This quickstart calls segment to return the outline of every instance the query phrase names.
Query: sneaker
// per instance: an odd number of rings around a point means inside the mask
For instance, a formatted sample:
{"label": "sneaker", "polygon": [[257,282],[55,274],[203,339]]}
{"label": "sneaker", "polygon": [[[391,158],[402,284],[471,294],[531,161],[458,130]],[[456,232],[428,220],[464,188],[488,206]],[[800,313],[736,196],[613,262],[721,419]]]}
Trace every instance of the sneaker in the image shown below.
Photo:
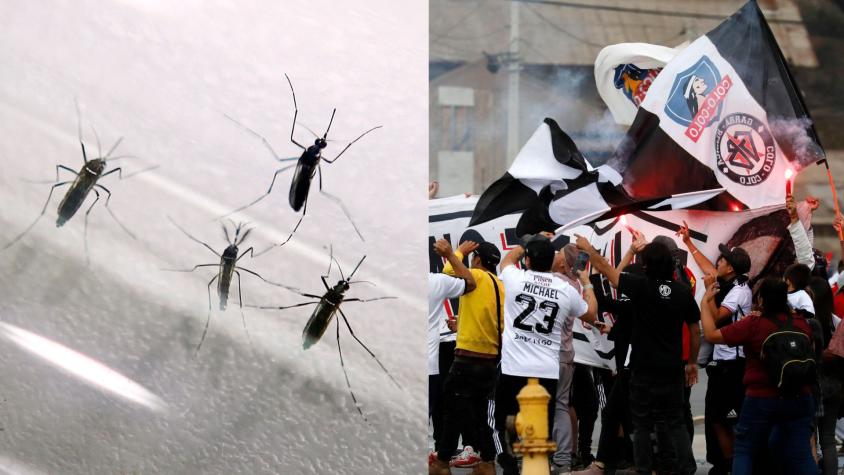
{"label": "sneaker", "polygon": [[440,460],[436,457],[429,466],[429,475],[452,475],[448,462]]}
{"label": "sneaker", "polygon": [[599,462],[593,461],[586,469],[579,471],[573,472],[573,475],[604,475],[604,468],[601,463],[599,466]]}
{"label": "sneaker", "polygon": [[570,467],[566,466],[557,465],[552,462],[550,470],[550,475],[571,475],[572,473]]}
{"label": "sneaker", "polygon": [[464,468],[474,467],[480,463],[481,459],[478,453],[470,446],[465,446],[462,452],[452,458],[449,464],[453,467]]}

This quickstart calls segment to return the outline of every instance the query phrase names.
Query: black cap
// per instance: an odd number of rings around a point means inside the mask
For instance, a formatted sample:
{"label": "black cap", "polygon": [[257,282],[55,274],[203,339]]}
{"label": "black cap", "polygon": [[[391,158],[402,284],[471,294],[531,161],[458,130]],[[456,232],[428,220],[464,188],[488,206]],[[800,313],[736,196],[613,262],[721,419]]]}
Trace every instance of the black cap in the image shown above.
{"label": "black cap", "polygon": [[489,242],[482,242],[474,251],[481,261],[485,268],[492,270],[497,266],[501,258],[501,254],[498,248],[493,244]]}
{"label": "black cap", "polygon": [[743,275],[749,273],[751,266],[751,260],[749,255],[745,250],[740,247],[734,247],[731,249],[724,244],[719,244],[719,250],[722,256],[733,268],[734,272],[738,275]]}

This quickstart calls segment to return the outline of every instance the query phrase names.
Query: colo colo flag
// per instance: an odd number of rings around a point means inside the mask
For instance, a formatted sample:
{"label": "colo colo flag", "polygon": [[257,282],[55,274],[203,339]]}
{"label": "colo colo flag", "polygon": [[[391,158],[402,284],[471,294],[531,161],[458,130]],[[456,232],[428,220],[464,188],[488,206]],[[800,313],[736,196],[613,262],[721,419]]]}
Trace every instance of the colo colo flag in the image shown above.
{"label": "colo colo flag", "polygon": [[785,172],[788,167],[797,172],[806,165],[823,159],[823,153],[805,107],[779,48],[758,6],[752,0],[716,28],[692,43],[669,62],[652,83],[631,127],[609,164],[622,175],[624,189],[633,199],[646,199],[668,193],[679,193],[723,187],[727,192],[707,204],[709,209],[729,211],[781,204],[785,197]]}

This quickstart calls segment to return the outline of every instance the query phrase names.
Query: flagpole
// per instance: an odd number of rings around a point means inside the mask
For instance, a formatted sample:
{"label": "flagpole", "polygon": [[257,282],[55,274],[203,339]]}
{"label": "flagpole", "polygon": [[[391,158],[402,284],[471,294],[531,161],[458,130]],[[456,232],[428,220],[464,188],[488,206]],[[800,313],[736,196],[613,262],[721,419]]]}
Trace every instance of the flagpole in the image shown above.
{"label": "flagpole", "polygon": [[[779,62],[781,72],[784,72],[794,89],[792,97],[796,98],[798,103],[801,107],[804,115],[810,121],[810,125],[806,130],[813,140],[814,139],[823,154],[823,158],[815,162],[817,165],[824,164],[826,168],[833,199],[836,216],[840,215],[840,211],[838,202],[836,189],[829,164],[825,155],[825,152],[816,131],[814,127],[814,122],[799,90],[797,90],[796,82],[793,77],[782,52],[777,45],[773,49]],[[776,41],[772,32],[764,16],[755,1],[754,3],[762,24],[769,39],[775,46]],[[844,229],[839,231],[839,240],[844,242]]]}
{"label": "flagpole", "polygon": [[[836,189],[829,164],[826,158],[825,158],[815,163],[820,164],[822,161],[826,168],[829,184],[831,189],[834,206],[836,217],[840,215],[840,211],[838,201]],[[844,241],[844,229],[839,229],[839,241]]]}

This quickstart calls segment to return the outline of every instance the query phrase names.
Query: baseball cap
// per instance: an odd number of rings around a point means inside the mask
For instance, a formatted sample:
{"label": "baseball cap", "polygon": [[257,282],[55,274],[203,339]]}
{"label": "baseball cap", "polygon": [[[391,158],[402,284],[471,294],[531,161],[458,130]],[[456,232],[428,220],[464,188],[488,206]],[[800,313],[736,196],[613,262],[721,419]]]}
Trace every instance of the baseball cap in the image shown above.
{"label": "baseball cap", "polygon": [[485,241],[479,244],[479,246],[474,251],[480,259],[484,266],[489,269],[494,269],[498,264],[500,262],[501,256],[500,252],[494,244]]}
{"label": "baseball cap", "polygon": [[750,270],[751,266],[751,260],[749,255],[745,250],[740,247],[729,248],[724,244],[719,244],[719,249],[720,253],[733,268],[733,269],[737,275],[747,274]]}

